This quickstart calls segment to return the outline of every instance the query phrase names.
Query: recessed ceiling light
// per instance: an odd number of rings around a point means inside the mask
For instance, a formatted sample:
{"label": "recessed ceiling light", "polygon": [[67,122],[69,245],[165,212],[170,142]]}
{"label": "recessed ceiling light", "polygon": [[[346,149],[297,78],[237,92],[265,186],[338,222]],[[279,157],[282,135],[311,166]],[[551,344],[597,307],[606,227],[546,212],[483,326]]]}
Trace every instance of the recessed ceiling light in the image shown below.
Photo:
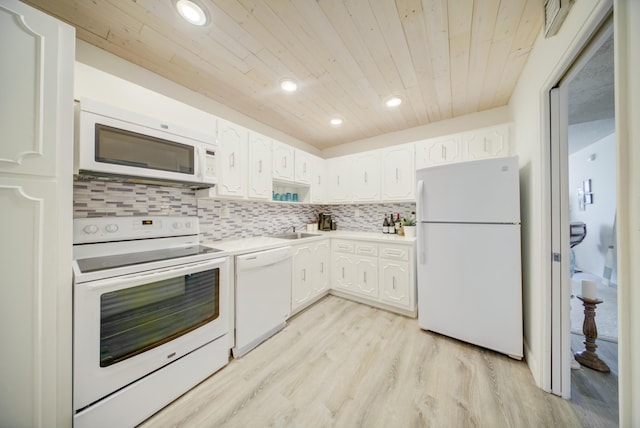
{"label": "recessed ceiling light", "polygon": [[174,0],[174,4],[179,14],[188,22],[194,25],[199,26],[203,26],[208,23],[208,19],[207,14],[204,8],[199,4],[194,1],[190,0]]}
{"label": "recessed ceiling light", "polygon": [[401,98],[398,96],[393,96],[389,98],[388,98],[385,103],[387,107],[395,107],[399,106],[402,102],[402,98]]}
{"label": "recessed ceiling light", "polygon": [[298,86],[296,82],[294,80],[290,79],[284,79],[280,82],[280,86],[284,91],[289,92],[294,92],[296,91]]}
{"label": "recessed ceiling light", "polygon": [[330,124],[333,126],[338,126],[342,124],[344,119],[337,117],[330,119]]}

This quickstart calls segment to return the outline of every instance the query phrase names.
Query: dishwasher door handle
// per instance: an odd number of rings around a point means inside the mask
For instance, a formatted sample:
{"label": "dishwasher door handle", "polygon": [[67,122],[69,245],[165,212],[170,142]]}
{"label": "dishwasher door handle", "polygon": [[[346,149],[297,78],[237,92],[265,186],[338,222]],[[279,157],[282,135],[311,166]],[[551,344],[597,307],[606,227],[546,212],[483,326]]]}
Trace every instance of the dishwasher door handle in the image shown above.
{"label": "dishwasher door handle", "polygon": [[291,247],[283,247],[285,248],[280,248],[247,254],[248,255],[237,256],[237,270],[249,270],[269,266],[292,258],[292,253]]}

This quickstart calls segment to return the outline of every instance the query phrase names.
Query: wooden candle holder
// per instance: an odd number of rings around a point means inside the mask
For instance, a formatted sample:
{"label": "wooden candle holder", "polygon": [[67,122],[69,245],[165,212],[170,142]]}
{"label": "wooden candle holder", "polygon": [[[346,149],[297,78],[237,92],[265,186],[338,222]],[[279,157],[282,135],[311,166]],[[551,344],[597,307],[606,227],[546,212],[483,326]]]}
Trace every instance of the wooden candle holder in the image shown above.
{"label": "wooden candle holder", "polygon": [[610,369],[605,362],[600,359],[596,352],[597,345],[595,343],[597,336],[597,328],[595,320],[595,313],[597,304],[603,303],[604,300],[584,298],[578,295],[577,298],[583,302],[585,318],[583,324],[583,332],[585,336],[585,341],[583,342],[585,346],[585,350],[574,354],[575,359],[582,365],[601,372],[610,372]]}

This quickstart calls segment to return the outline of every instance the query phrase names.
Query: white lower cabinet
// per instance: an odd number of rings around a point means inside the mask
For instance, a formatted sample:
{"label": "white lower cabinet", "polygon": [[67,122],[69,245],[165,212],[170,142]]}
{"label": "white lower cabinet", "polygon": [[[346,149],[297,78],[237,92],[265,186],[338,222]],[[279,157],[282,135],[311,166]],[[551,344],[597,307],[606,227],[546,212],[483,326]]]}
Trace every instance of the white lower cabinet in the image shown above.
{"label": "white lower cabinet", "polygon": [[353,292],[369,297],[376,298],[378,295],[378,261],[374,258],[355,255],[354,259],[356,270],[355,282],[354,285]]}
{"label": "white lower cabinet", "polygon": [[349,291],[353,291],[355,280],[355,265],[352,256],[345,254],[334,254],[332,258],[332,286],[338,289]]}
{"label": "white lower cabinet", "polygon": [[317,300],[329,290],[329,277],[330,268],[329,252],[329,239],[293,246],[292,277],[291,310],[291,315],[306,307]]}
{"label": "white lower cabinet", "polygon": [[415,252],[412,244],[391,244],[341,239],[332,239],[332,292],[337,295],[380,307],[411,316],[416,316],[416,289],[414,268],[415,262]]}
{"label": "white lower cabinet", "polygon": [[411,303],[411,295],[409,287],[411,274],[410,276],[409,263],[405,262],[385,260],[381,260],[379,267],[380,289],[380,300],[396,306],[410,307]]}

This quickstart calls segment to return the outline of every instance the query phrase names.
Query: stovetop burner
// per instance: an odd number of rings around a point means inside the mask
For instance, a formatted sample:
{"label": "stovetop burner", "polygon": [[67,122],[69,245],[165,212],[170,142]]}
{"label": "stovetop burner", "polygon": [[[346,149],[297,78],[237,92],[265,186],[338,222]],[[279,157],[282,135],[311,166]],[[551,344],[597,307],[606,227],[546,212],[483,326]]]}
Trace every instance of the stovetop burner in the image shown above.
{"label": "stovetop burner", "polygon": [[138,252],[111,255],[79,259],[77,261],[80,272],[87,273],[141,264],[158,261],[168,260],[191,256],[216,253],[223,251],[218,249],[200,245],[192,245],[184,247],[177,247]]}

